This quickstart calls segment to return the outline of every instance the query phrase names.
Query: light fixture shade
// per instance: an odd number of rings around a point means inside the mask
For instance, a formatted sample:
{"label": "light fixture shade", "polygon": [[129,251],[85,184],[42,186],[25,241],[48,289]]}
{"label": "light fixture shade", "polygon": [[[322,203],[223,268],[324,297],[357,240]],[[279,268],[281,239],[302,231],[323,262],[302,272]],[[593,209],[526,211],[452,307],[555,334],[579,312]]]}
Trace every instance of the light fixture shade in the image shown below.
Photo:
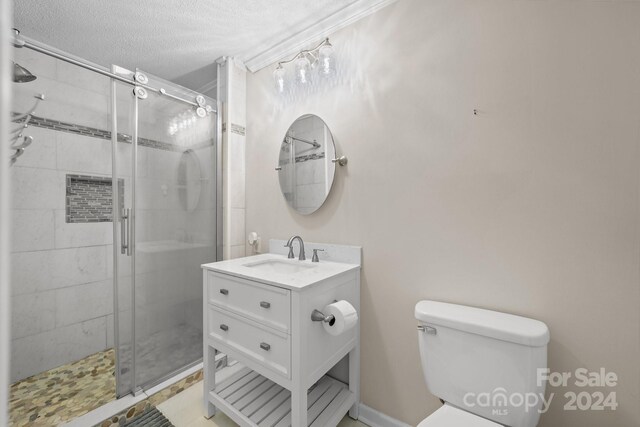
{"label": "light fixture shade", "polygon": [[295,64],[296,70],[296,79],[297,83],[305,86],[311,84],[311,64],[309,60],[306,56],[303,56],[297,59]]}
{"label": "light fixture shade", "polygon": [[334,50],[333,46],[328,42],[319,48],[319,70],[321,74],[326,75],[330,75],[335,73],[336,69]]}
{"label": "light fixture shade", "polygon": [[278,66],[274,71],[274,81],[276,92],[280,94],[284,93],[286,88],[286,84],[285,80],[286,70],[281,66],[283,65],[278,65]]}
{"label": "light fixture shade", "polygon": [[[288,60],[284,60],[278,63],[273,73],[274,88],[279,95],[289,95],[295,98],[302,94],[306,94],[320,87],[325,82],[335,80],[337,72],[337,63],[334,49],[328,38],[326,38],[312,49],[301,51],[292,58]],[[286,72],[286,66],[292,62],[293,70]]]}

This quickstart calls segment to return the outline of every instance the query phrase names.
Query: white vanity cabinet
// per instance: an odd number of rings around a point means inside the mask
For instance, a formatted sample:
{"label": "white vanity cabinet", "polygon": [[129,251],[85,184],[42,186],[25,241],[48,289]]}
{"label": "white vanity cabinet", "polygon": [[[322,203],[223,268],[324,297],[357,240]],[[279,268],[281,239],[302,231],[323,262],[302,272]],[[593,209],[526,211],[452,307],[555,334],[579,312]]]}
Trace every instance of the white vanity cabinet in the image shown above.
{"label": "white vanity cabinet", "polygon": [[[204,276],[204,338],[205,416],[212,416],[217,408],[242,426],[282,426],[305,427],[336,426],[346,413],[357,420],[359,397],[359,324],[340,335],[334,336],[326,332],[321,321],[312,321],[311,314],[315,308],[322,311],[325,306],[339,300],[346,300],[360,313],[360,248],[345,247],[357,252],[357,256],[347,258],[351,263],[322,260],[318,263],[288,259],[282,254],[266,254],[203,265]],[[239,362],[236,372],[223,381],[216,382],[215,356],[216,350]],[[326,375],[345,355],[348,359],[348,375]]]}

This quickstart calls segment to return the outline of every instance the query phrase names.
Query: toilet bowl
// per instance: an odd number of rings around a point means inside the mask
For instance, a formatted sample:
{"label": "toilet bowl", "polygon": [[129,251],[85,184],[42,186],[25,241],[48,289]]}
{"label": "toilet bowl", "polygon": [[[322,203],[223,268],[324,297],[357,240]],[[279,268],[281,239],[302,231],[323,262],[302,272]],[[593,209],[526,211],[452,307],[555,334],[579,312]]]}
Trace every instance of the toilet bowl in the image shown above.
{"label": "toilet bowl", "polygon": [[539,422],[541,401],[533,407],[512,405],[510,396],[544,395],[545,383],[538,380],[538,373],[547,367],[547,346],[550,338],[547,326],[538,320],[477,308],[432,301],[420,301],[415,308],[415,317],[419,321],[418,334],[420,353],[425,381],[430,392],[446,404],[420,423],[418,427],[535,427]]}

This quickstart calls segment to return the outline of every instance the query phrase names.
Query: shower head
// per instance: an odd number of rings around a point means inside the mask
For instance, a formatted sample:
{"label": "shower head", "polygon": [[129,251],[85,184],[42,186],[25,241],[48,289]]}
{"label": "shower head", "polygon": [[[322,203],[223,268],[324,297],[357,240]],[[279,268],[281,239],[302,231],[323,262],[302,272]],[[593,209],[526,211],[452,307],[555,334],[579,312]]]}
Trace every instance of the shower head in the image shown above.
{"label": "shower head", "polygon": [[36,76],[34,75],[25,68],[14,62],[13,63],[14,67],[13,74],[13,81],[19,83],[31,82],[36,79]]}

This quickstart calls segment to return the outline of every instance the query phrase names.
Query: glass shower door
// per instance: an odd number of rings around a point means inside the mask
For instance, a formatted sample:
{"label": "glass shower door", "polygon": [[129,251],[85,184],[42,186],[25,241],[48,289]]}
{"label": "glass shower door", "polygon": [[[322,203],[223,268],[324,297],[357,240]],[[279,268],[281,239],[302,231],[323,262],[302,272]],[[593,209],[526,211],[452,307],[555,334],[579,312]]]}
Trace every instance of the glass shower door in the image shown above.
{"label": "glass shower door", "polygon": [[[135,92],[128,90],[132,112],[128,119],[118,117],[118,121],[129,121],[134,125],[127,159],[120,158],[119,162],[129,166],[132,180],[130,212],[123,212],[128,218],[128,249],[130,253],[132,288],[126,289],[126,272],[118,276],[124,280],[124,286],[119,286],[119,292],[132,300],[130,318],[120,316],[122,326],[118,328],[121,337],[119,369],[127,371],[119,380],[133,392],[150,387],[180,371],[202,361],[202,274],[199,265],[216,260],[216,124],[215,101],[138,70],[148,78],[148,86],[165,89],[163,93],[147,90]],[[177,100],[173,96],[192,101],[204,107]]]}
{"label": "glass shower door", "polygon": [[[135,319],[136,351],[136,382],[144,387],[159,381],[188,366],[200,362],[203,354],[202,341],[203,313],[201,264],[216,260],[215,134],[215,114],[203,108],[199,109],[161,94],[149,92],[147,98],[138,101],[138,171],[136,175],[135,226],[135,296],[137,303]],[[175,86],[145,73],[149,78],[149,86],[166,88],[167,93],[195,101],[197,94]],[[214,100],[203,98],[203,105],[215,106]]]}

